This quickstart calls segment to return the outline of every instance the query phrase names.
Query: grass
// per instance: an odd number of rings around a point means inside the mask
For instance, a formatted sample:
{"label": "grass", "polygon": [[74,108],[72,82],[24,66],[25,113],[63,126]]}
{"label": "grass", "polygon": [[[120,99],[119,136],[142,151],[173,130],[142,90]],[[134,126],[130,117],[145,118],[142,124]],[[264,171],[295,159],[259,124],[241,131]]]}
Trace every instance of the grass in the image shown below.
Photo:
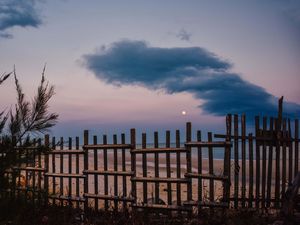
{"label": "grass", "polygon": [[204,209],[197,216],[187,217],[186,215],[176,216],[174,215],[171,217],[165,214],[160,213],[142,212],[136,212],[126,209],[121,212],[113,211],[105,211],[101,210],[97,212],[90,210],[86,212],[84,218],[82,210],[73,208],[68,206],[56,206],[58,205],[39,206],[28,203],[23,200],[14,201],[7,199],[2,199],[0,202],[0,225],[72,225],[100,225],[104,224],[115,225],[141,225],[145,224],[154,225],[215,225],[223,224],[242,225],[262,225],[273,224],[273,222],[280,219],[280,217],[278,213],[274,211],[257,211],[248,209],[240,210],[236,210],[230,209],[225,212],[220,209],[215,209],[212,215],[212,211]]}

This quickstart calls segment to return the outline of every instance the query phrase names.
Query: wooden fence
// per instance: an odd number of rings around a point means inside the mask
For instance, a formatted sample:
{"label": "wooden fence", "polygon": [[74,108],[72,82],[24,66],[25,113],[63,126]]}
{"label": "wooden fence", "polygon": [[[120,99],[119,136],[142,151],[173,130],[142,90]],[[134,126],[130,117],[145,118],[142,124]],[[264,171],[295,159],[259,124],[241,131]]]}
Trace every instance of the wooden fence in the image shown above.
{"label": "wooden fence", "polygon": [[164,144],[159,143],[159,135],[156,131],[150,139],[145,132],[141,134],[141,142],[137,136],[135,129],[131,129],[129,138],[123,133],[118,141],[118,135],[114,135],[110,144],[105,134],[100,141],[97,136],[89,137],[89,132],[85,130],[81,147],[79,137],[58,140],[53,136],[50,141],[49,135],[45,135],[43,142],[38,139],[32,147],[19,147],[1,154],[4,159],[7,154],[15,154],[18,163],[5,172],[9,181],[9,188],[1,188],[1,196],[16,198],[23,196],[30,201],[51,204],[71,205],[75,207],[111,210],[116,210],[128,207],[140,210],[144,208],[183,211],[190,211],[204,207],[242,208],[241,207],[258,208],[281,207],[282,196],[298,171],[299,159],[299,133],[298,120],[293,121],[273,118],[255,118],[255,134],[247,133],[245,116],[229,115],[226,118],[226,134],[213,134],[209,131],[205,142],[201,131],[192,129],[191,123],[187,123],[184,135],[178,129],[173,133],[166,130]]}

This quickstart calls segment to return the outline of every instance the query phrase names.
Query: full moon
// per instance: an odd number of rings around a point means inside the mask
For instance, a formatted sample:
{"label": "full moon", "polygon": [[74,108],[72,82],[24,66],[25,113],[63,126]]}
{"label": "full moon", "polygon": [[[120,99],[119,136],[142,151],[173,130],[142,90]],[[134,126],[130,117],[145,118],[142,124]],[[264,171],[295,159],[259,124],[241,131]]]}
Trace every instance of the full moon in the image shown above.
{"label": "full moon", "polygon": [[181,113],[182,115],[186,115],[187,114],[186,111],[182,111]]}

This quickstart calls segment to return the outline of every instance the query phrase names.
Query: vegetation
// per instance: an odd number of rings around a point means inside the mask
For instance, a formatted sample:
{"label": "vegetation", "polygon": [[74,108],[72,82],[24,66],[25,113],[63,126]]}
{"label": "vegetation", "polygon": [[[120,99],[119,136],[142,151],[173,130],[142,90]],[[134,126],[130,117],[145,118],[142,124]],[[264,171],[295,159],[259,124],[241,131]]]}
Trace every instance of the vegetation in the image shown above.
{"label": "vegetation", "polygon": [[15,68],[13,72],[4,74],[0,78],[0,86],[13,74],[17,96],[17,102],[14,107],[7,112],[3,111],[0,112],[0,181],[0,185],[4,185],[7,183],[4,178],[5,170],[11,166],[16,164],[16,157],[12,147],[17,145],[22,146],[31,144],[29,140],[32,136],[45,132],[57,123],[58,114],[49,112],[49,102],[55,93],[54,90],[54,86],[48,83],[45,78],[45,67],[44,67],[41,80],[34,98],[31,102],[27,100],[17,77]]}
{"label": "vegetation", "polygon": [[91,210],[85,213],[85,217],[83,217],[83,213],[81,210],[66,206],[51,205],[47,206],[35,206],[30,203],[21,200],[13,201],[9,200],[0,202],[0,225],[8,224],[29,225],[69,225],[73,224],[84,225],[104,225],[108,224],[117,225],[153,225],[203,225],[253,225],[251,224],[262,225],[273,224],[275,221],[280,222],[276,224],[298,224],[291,220],[285,220],[276,212],[252,210],[248,209],[240,210],[230,209],[225,212],[221,209],[215,209],[213,213],[208,209],[203,209],[200,215],[189,217],[186,215],[174,215],[171,217],[161,213],[154,214],[147,212],[137,212],[125,210],[121,212],[115,211],[101,211],[96,212]]}

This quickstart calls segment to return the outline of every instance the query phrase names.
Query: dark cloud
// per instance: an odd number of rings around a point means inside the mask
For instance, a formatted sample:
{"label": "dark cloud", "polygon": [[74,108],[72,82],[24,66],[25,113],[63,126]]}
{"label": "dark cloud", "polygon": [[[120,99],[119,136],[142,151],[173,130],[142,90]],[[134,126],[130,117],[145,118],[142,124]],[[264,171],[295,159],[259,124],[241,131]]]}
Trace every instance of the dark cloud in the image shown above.
{"label": "dark cloud", "polygon": [[181,29],[176,36],[177,37],[181,40],[188,41],[190,41],[190,39],[192,35],[192,34],[187,32],[185,29]]}
{"label": "dark cloud", "polygon": [[[84,55],[85,66],[95,74],[100,79],[110,84],[119,85],[128,85],[137,84],[155,90],[162,89],[169,93],[176,93],[185,92],[192,93],[196,99],[204,100],[203,104],[199,106],[207,113],[215,115],[224,115],[228,113],[245,113],[252,116],[257,114],[264,115],[276,115],[277,109],[277,98],[266,92],[263,88],[245,81],[237,74],[229,72],[232,66],[230,63],[220,58],[204,49],[199,47],[179,48],[163,48],[149,47],[144,41],[122,41],[113,44],[109,49],[103,48],[92,54]],[[285,103],[285,107],[287,115],[292,117],[299,116],[300,112],[300,105],[292,103]]]}
{"label": "dark cloud", "polygon": [[12,36],[6,32],[10,28],[19,26],[20,27],[38,27],[42,22],[35,6],[36,2],[35,0],[2,0],[0,4],[0,36],[6,38],[11,38]]}

